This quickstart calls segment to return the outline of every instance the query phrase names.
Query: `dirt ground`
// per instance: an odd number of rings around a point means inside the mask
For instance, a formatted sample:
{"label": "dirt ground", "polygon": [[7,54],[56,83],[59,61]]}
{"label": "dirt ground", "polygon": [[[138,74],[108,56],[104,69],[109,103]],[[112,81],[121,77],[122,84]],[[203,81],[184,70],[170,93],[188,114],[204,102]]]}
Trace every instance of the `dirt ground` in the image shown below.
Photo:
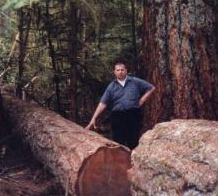
{"label": "dirt ground", "polygon": [[32,155],[32,154],[25,145],[22,144],[17,137],[12,135],[4,136],[1,135],[0,140],[0,195],[3,196],[60,196],[65,195],[64,191],[51,174],[47,171],[46,167],[39,163]]}

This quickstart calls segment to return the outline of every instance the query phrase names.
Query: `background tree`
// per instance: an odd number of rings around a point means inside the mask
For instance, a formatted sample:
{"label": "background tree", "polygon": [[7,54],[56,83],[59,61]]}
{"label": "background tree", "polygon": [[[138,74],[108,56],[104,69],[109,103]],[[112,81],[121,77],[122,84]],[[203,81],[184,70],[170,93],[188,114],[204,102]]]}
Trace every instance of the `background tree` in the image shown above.
{"label": "background tree", "polygon": [[144,6],[144,61],[147,66],[143,69],[148,75],[150,80],[154,83],[157,88],[156,93],[146,110],[145,124],[149,127],[160,121],[167,121],[173,118],[200,118],[218,120],[218,99],[217,80],[218,72],[217,27],[217,6],[216,1],[182,1],[178,0],[174,1],[163,1],[159,2],[147,0]]}

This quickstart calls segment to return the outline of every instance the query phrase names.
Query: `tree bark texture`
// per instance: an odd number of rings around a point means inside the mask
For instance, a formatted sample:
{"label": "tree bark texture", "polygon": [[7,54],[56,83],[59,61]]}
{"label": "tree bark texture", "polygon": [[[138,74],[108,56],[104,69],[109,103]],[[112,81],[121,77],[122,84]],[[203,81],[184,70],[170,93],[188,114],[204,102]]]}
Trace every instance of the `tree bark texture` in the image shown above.
{"label": "tree bark texture", "polygon": [[147,195],[152,196],[162,195],[171,196],[215,196],[218,192],[218,142],[218,121],[198,120],[194,119],[184,120],[181,119],[157,124],[153,129],[148,131],[141,137],[139,145],[133,150],[131,157],[133,166],[128,172],[132,187],[132,196],[143,196]]}
{"label": "tree bark texture", "polygon": [[152,126],[157,122],[169,120],[173,118],[195,118],[218,119],[218,68],[217,23],[217,5],[209,4],[209,1],[182,0],[156,1],[147,0],[145,3],[144,16],[144,61],[146,68],[144,69],[148,76],[148,80],[156,86],[156,92],[145,113],[145,118],[149,120],[148,127]]}
{"label": "tree bark texture", "polygon": [[37,104],[24,102],[8,95],[2,95],[1,105],[1,112],[7,114],[7,118],[13,128],[14,132],[18,133],[30,146],[36,158],[49,168],[52,173],[56,176],[64,188],[72,195],[79,195],[84,196],[89,195],[106,196],[117,196],[130,195],[129,186],[126,172],[130,167],[130,153],[128,149],[113,142],[91,131],[85,130],[77,124],[63,118],[59,115],[51,111],[40,108]]}

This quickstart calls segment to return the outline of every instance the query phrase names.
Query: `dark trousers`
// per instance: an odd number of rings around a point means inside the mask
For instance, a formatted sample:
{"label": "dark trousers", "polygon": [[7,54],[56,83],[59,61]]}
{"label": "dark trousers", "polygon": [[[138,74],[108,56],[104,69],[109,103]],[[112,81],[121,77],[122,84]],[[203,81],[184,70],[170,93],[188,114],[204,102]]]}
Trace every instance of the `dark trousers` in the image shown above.
{"label": "dark trousers", "polygon": [[112,122],[112,130],[113,140],[119,143],[127,146],[131,149],[135,148],[138,144],[140,128],[141,128],[141,113],[140,109],[134,108],[136,109],[132,109],[124,111],[116,111],[112,112],[111,118]]}

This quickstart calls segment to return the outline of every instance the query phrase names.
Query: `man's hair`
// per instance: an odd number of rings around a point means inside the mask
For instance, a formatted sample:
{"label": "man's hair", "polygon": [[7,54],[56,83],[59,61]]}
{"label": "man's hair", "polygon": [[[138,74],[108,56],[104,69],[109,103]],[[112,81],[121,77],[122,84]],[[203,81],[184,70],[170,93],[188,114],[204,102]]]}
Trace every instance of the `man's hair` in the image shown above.
{"label": "man's hair", "polygon": [[119,63],[114,64],[114,68],[118,65],[124,65],[125,69],[126,67],[127,66],[123,63],[121,62],[117,62]]}
{"label": "man's hair", "polygon": [[114,62],[114,69],[115,67],[115,66],[120,64],[124,65],[127,70],[127,67],[128,69],[126,60],[122,59],[116,59]]}

